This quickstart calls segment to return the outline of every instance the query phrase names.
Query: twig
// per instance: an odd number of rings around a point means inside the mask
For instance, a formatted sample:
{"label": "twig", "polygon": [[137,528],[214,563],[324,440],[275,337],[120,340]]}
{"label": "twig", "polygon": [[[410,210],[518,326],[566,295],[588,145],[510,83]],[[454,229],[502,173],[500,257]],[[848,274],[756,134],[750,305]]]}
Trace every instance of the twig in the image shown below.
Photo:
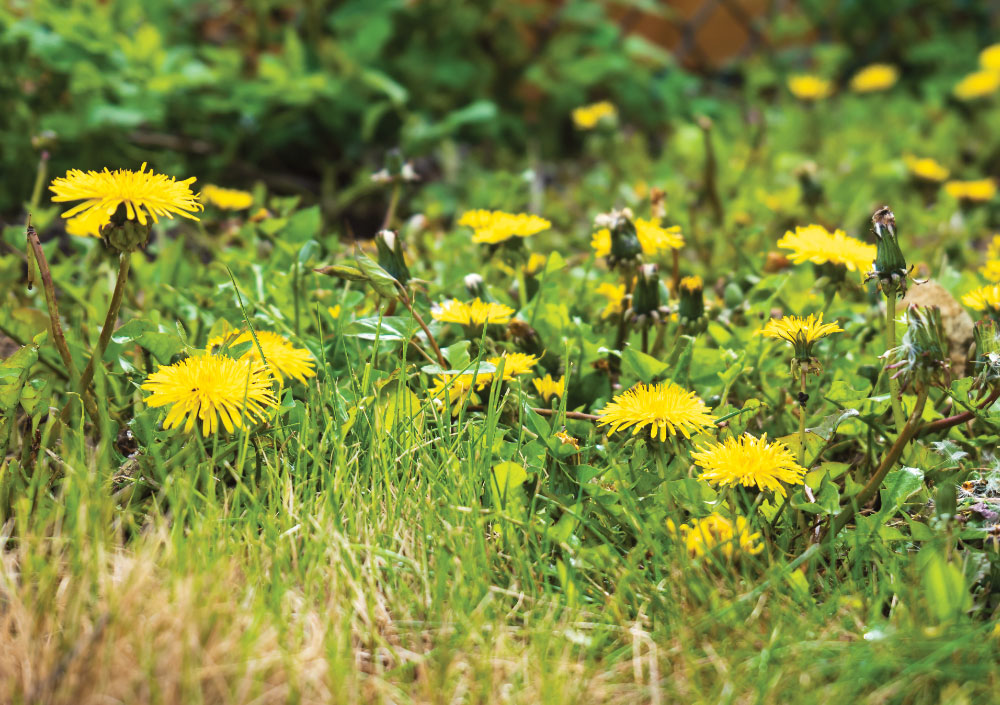
{"label": "twig", "polygon": [[399,294],[399,298],[403,303],[420,326],[427,337],[440,365],[443,369],[447,369],[448,363],[444,357],[437,343],[435,338],[422,318],[416,311],[410,298],[402,285],[396,282]]}
{"label": "twig", "polygon": [[[947,429],[973,420],[977,417],[974,411],[965,411],[958,414],[933,421],[923,425],[916,433],[918,436],[937,431]],[[985,400],[978,405],[978,410],[984,410],[989,408],[1000,396],[1000,386],[998,386]]]}

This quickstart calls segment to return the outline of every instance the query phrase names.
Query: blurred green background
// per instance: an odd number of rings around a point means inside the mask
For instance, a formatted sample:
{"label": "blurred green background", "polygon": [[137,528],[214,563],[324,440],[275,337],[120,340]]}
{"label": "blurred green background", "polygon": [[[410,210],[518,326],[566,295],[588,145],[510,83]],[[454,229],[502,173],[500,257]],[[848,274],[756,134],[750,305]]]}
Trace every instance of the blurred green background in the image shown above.
{"label": "blurred green background", "polygon": [[328,222],[354,222],[353,230],[368,230],[384,208],[370,199],[370,174],[382,166],[388,151],[397,148],[414,161],[424,182],[443,182],[445,200],[463,185],[445,178],[460,160],[473,158],[486,167],[514,169],[577,157],[584,145],[569,116],[574,106],[605,98],[617,104],[622,121],[656,153],[675,125],[701,115],[717,118],[775,100],[789,71],[814,70],[840,77],[871,61],[886,61],[902,67],[901,89],[921,100],[943,100],[957,77],[975,65],[976,51],[995,40],[998,9],[990,2],[922,0],[841,1],[689,0],[662,2],[395,0],[298,1],[112,0],[5,0],[0,15],[0,211],[4,224],[19,223],[30,195],[41,150],[51,154],[50,176],[72,168],[135,167],[147,160],[159,171],[237,187],[263,182],[271,191],[321,203]]}

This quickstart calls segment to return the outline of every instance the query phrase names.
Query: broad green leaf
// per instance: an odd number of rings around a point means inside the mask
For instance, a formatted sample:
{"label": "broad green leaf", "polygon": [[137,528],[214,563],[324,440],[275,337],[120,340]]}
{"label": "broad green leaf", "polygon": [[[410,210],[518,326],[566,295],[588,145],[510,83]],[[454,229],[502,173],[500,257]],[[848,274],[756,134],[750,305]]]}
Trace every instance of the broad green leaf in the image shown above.
{"label": "broad green leaf", "polygon": [[928,556],[922,572],[924,593],[930,612],[940,621],[946,621],[957,617],[970,608],[971,598],[962,570],[936,552]]}
{"label": "broad green leaf", "polygon": [[828,442],[836,432],[838,427],[846,420],[860,415],[859,411],[853,408],[848,408],[831,415],[824,417],[819,425],[811,428],[807,428],[808,431],[816,434]]}
{"label": "broad green leaf", "polygon": [[667,364],[631,347],[626,347],[622,352],[622,368],[625,373],[638,378],[647,384],[667,370]]}
{"label": "broad green leaf", "polygon": [[880,491],[881,503],[881,508],[878,514],[880,521],[884,522],[889,520],[902,505],[908,497],[923,488],[924,474],[919,468],[904,467],[888,473]]}

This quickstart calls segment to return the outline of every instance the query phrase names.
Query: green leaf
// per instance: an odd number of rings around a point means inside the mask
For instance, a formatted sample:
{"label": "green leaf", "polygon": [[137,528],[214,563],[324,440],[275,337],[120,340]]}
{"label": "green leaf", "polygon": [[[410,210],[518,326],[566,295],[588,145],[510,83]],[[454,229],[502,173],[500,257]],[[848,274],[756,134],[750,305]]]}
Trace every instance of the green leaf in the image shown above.
{"label": "green leaf", "polygon": [[15,410],[21,398],[22,390],[31,368],[38,361],[38,348],[33,345],[23,347],[8,358],[0,366],[0,458],[3,458],[6,453],[15,421]]}
{"label": "green leaf", "polygon": [[821,422],[818,426],[806,429],[808,431],[816,434],[828,442],[836,432],[838,427],[847,419],[860,416],[859,410],[853,408],[849,408],[823,418]]}
{"label": "green leaf", "polygon": [[622,367],[623,371],[638,378],[647,384],[667,370],[667,364],[631,347],[626,347],[622,352]]}
{"label": "green leaf", "polygon": [[880,492],[881,502],[881,508],[877,515],[880,521],[884,522],[891,518],[902,505],[908,497],[923,488],[924,474],[919,468],[903,467],[897,470],[888,473],[883,484],[883,488]]}
{"label": "green leaf", "polygon": [[382,341],[399,341],[408,340],[417,327],[414,319],[407,316],[395,316],[383,317],[373,316],[353,321],[344,328],[343,334],[349,336],[372,341],[377,337]]}
{"label": "green leaf", "polygon": [[355,257],[359,267],[375,291],[380,295],[387,298],[395,298],[398,293],[398,281],[393,277],[373,259],[364,253],[360,253]]}
{"label": "green leaf", "polygon": [[367,281],[368,277],[358,266],[347,264],[335,264],[313,269],[318,273],[336,277],[346,280],[355,281]]}
{"label": "green leaf", "polygon": [[507,508],[509,504],[520,505],[516,491],[527,479],[527,473],[523,465],[510,461],[504,461],[494,466],[491,471],[491,490],[495,506],[502,508]]}
{"label": "green leaf", "polygon": [[930,553],[922,570],[924,593],[930,612],[940,621],[946,621],[959,616],[970,608],[971,599],[963,572],[959,567],[948,561],[939,553]]}
{"label": "green leaf", "polygon": [[293,244],[300,245],[319,236],[322,222],[319,206],[313,206],[294,213],[288,220],[288,225],[282,236],[283,241]]}
{"label": "green leaf", "polygon": [[687,511],[697,516],[705,515],[706,511],[718,498],[718,493],[705,482],[691,478],[683,478],[676,480],[671,480],[662,484],[663,492],[678,505]]}

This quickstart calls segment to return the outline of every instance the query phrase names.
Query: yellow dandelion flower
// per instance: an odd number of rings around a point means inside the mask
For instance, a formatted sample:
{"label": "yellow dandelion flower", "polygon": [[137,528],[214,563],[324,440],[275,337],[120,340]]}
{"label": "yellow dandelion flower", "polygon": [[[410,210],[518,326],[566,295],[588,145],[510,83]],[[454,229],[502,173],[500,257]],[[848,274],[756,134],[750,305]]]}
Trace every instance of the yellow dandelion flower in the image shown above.
{"label": "yellow dandelion flower", "polygon": [[223,210],[245,210],[253,205],[253,195],[249,192],[235,189],[223,188],[212,184],[208,184],[203,187],[201,194],[201,201],[212,205]]}
{"label": "yellow dandelion flower", "polygon": [[551,374],[547,374],[544,378],[536,378],[532,380],[534,386],[539,396],[543,398],[547,404],[553,396],[562,397],[565,391],[565,376],[561,377],[557,380],[553,380]]}
{"label": "yellow dandelion flower", "polygon": [[328,307],[327,310],[330,316],[335,319],[339,319],[342,309],[339,304],[332,307]]}
{"label": "yellow dandelion flower", "polygon": [[[502,361],[504,366],[502,377],[502,381],[510,381],[515,377],[531,373],[538,362],[539,358],[535,356],[522,353],[509,353],[505,352],[500,356],[492,357],[486,360],[499,370]],[[480,383],[480,388],[486,385]]]}
{"label": "yellow dandelion flower", "polygon": [[996,185],[992,178],[986,178],[975,180],[955,180],[949,181],[944,184],[944,189],[949,195],[958,200],[962,200],[972,202],[984,202],[992,200],[996,193]]}
{"label": "yellow dandelion flower", "polygon": [[[309,351],[295,346],[285,337],[270,331],[256,331],[257,339],[263,352],[269,371],[273,374],[280,384],[284,384],[285,378],[293,378],[305,384],[307,377],[315,376],[313,357]],[[220,346],[232,347],[249,343],[250,347],[242,355],[240,359],[248,358],[260,362],[260,352],[249,331],[244,331],[216,337],[209,341],[206,347],[209,352],[217,352]]]}
{"label": "yellow dandelion flower", "polygon": [[[685,242],[680,226],[662,227],[658,218],[651,219],[635,218],[634,223],[638,239],[645,255],[653,256],[663,251],[679,249],[683,247]],[[591,245],[595,252],[595,257],[607,257],[611,251],[611,237],[610,230],[605,227],[593,233]]]}
{"label": "yellow dandelion flower", "polygon": [[65,176],[54,179],[49,188],[54,194],[52,202],[84,201],[62,214],[63,219],[96,211],[110,219],[120,205],[124,204],[128,220],[137,220],[144,226],[147,222],[147,212],[155,224],[160,216],[171,218],[175,215],[198,221],[192,213],[202,210],[202,206],[188,186],[197,179],[192,177],[183,181],[177,181],[172,177],[145,171],[147,163],[143,163],[138,172],[123,169],[112,172],[105,168],[102,172],[69,170]]}
{"label": "yellow dandelion flower", "polygon": [[272,379],[264,367],[251,359],[235,360],[227,356],[203,355],[185,359],[173,365],[161,367],[148,377],[142,388],[151,392],[145,403],[151,407],[171,406],[163,423],[166,429],[182,426],[185,432],[190,432],[198,419],[204,436],[218,431],[220,418],[223,427],[231,433],[237,428],[243,428],[243,417],[254,423],[265,420],[265,409],[278,406],[271,389]]}
{"label": "yellow dandelion flower", "polygon": [[987,248],[986,259],[985,265],[979,269],[980,273],[987,279],[994,282],[1000,282],[1000,234],[995,234],[992,238]]}
{"label": "yellow dandelion flower", "polygon": [[788,82],[789,91],[797,98],[806,101],[815,101],[824,99],[831,95],[833,91],[833,85],[829,80],[813,75],[797,75],[789,77]]}
{"label": "yellow dandelion flower", "polygon": [[615,106],[606,100],[601,102],[579,107],[572,111],[572,119],[577,128],[583,130],[592,130],[603,120],[612,121],[617,115],[617,111]]}
{"label": "yellow dandelion flower", "polygon": [[694,392],[688,391],[671,382],[650,385],[640,384],[617,396],[599,412],[599,425],[610,425],[609,433],[634,427],[632,435],[640,433],[646,426],[650,426],[650,437],[665,441],[668,434],[675,435],[679,433],[690,439],[691,433],[714,427],[715,419],[705,404]]}
{"label": "yellow dandelion flower", "polygon": [[704,286],[703,280],[700,276],[694,275],[696,276],[687,276],[682,278],[679,283],[679,288],[684,291],[691,293],[694,293],[700,290],[703,290]]}
{"label": "yellow dandelion flower", "polygon": [[986,97],[995,93],[1000,87],[1000,73],[982,70],[971,73],[962,78],[953,88],[953,95],[960,100],[969,101]]}
{"label": "yellow dandelion flower", "polygon": [[979,287],[962,296],[962,302],[967,306],[975,310],[980,311],[1000,312],[1000,284],[993,284]]}
{"label": "yellow dandelion flower", "polygon": [[563,445],[571,445],[576,450],[580,450],[579,441],[565,431],[560,431],[555,433],[555,436],[561,441]]}
{"label": "yellow dandelion flower", "polygon": [[477,384],[484,386],[490,383],[493,375],[489,373],[480,373],[474,377],[472,373],[457,375],[438,375],[429,391],[431,397],[436,405],[443,407],[445,403],[450,403],[450,412],[452,416],[456,416],[462,407],[468,404],[477,405],[481,403],[481,399],[475,391]]}
{"label": "yellow dandelion flower", "polygon": [[780,441],[768,442],[765,433],[759,439],[746,434],[738,438],[731,437],[720,443],[699,447],[690,455],[696,464],[704,470],[698,478],[721,487],[740,485],[747,487],[755,486],[762,491],[773,491],[783,497],[787,495],[784,484],[803,485],[806,469],[798,465],[791,451]]}
{"label": "yellow dandelion flower", "polygon": [[788,316],[778,319],[771,319],[763,329],[757,331],[756,335],[784,340],[793,345],[797,359],[806,360],[812,358],[812,345],[818,340],[831,334],[844,331],[835,323],[822,323],[823,313],[818,315],[812,314],[805,318],[796,316]]}
{"label": "yellow dandelion flower", "polygon": [[683,524],[677,529],[671,520],[667,519],[667,527],[670,533],[681,538],[691,558],[698,558],[717,550],[728,560],[739,554],[756,555],[764,549],[759,542],[761,535],[760,531],[751,533],[749,525],[745,517],[739,516],[734,521],[719,513],[714,513],[706,517],[692,520],[689,524]]}
{"label": "yellow dandelion flower", "polygon": [[891,64],[877,63],[863,67],[851,78],[850,85],[851,90],[857,93],[866,93],[882,91],[889,89],[897,82],[899,74],[898,69]]}
{"label": "yellow dandelion flower", "polygon": [[90,210],[80,215],[67,219],[65,225],[67,234],[74,236],[91,237],[101,238],[101,228],[110,222],[110,216],[108,216],[100,210]]}
{"label": "yellow dandelion flower", "polygon": [[951,172],[948,169],[932,158],[918,158],[911,155],[905,155],[904,161],[908,169],[913,176],[924,181],[937,182],[942,182],[946,180]]}
{"label": "yellow dandelion flower", "polygon": [[995,72],[1000,72],[1000,43],[996,43],[985,48],[979,53],[979,62],[981,67],[985,70]]}
{"label": "yellow dandelion flower", "polygon": [[623,302],[625,298],[625,284],[613,284],[605,282],[600,284],[596,289],[596,293],[602,296],[607,300],[607,304],[602,312],[601,317],[606,318],[621,313],[623,309]]}
{"label": "yellow dandelion flower", "polygon": [[443,302],[432,308],[431,313],[433,319],[443,322],[457,323],[464,326],[482,327],[488,323],[498,325],[508,323],[515,312],[512,308],[502,304],[483,301],[478,297],[471,302],[467,303],[454,299]]}
{"label": "yellow dandelion flower", "polygon": [[522,213],[514,214],[501,211],[480,210],[465,212],[457,223],[462,226],[471,228],[474,232],[472,241],[477,243],[496,244],[506,241],[514,237],[527,238],[552,227],[550,221],[535,215]]}
{"label": "yellow dandelion flower", "polygon": [[838,229],[831,233],[822,226],[813,224],[805,227],[796,227],[795,232],[787,231],[777,244],[781,248],[792,250],[790,258],[793,263],[800,264],[808,261],[817,264],[831,263],[845,266],[848,270],[864,272],[869,269],[876,256],[876,247],[846,235],[843,231]]}

